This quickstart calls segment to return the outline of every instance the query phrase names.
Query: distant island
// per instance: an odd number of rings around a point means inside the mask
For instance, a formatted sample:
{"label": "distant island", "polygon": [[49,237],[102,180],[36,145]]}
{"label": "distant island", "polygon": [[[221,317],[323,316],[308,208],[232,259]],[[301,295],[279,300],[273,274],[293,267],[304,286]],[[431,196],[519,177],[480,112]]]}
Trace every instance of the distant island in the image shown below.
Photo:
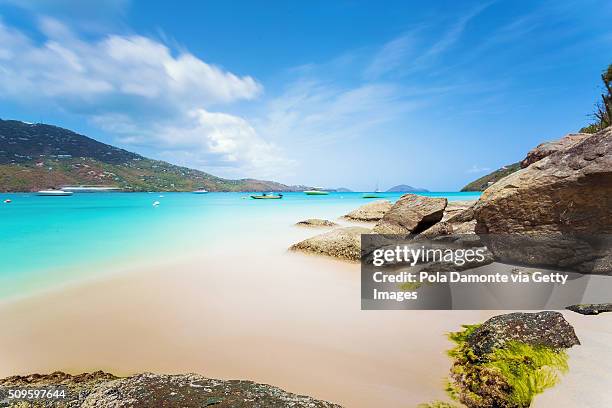
{"label": "distant island", "polygon": [[334,192],[351,192],[353,191],[347,188],[341,187],[337,187],[339,188],[329,188],[325,189],[325,191]]}
{"label": "distant island", "polygon": [[385,191],[388,192],[429,192],[429,190],[422,188],[413,187],[409,185],[402,184],[392,187]]}
{"label": "distant island", "polygon": [[132,152],[99,142],[91,138],[60,127],[44,124],[34,124],[13,120],[0,120],[0,191],[11,192],[27,192],[50,188],[57,188],[64,185],[112,185],[127,191],[191,191],[204,188],[209,191],[302,191],[310,188],[306,186],[290,186],[275,182],[253,179],[243,179],[235,180],[220,178],[202,171],[174,165],[166,162],[147,158]]}

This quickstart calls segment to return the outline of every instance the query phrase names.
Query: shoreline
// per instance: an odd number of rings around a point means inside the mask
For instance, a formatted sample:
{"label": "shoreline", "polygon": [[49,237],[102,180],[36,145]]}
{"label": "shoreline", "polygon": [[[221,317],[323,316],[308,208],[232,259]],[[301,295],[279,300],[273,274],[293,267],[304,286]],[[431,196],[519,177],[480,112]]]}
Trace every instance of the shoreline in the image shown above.
{"label": "shoreline", "polygon": [[[453,346],[445,334],[460,329],[461,325],[481,322],[504,311],[361,311],[359,265],[330,258],[286,251],[291,243],[329,229],[310,229],[287,224],[286,214],[262,232],[248,228],[229,245],[209,245],[203,253],[160,260],[134,259],[130,265],[121,265],[112,271],[78,279],[17,298],[0,300],[0,319],[6,328],[0,336],[1,376],[62,371],[73,374],[102,370],[121,376],[144,372],[175,374],[193,372],[212,378],[245,379],[276,386],[293,393],[307,395],[349,407],[412,406],[437,400],[450,401],[443,388],[452,362],[445,352]],[[560,384],[534,399],[534,407],[556,406],[569,408],[582,401],[581,393],[587,390],[595,401],[602,402],[601,388],[612,372],[612,357],[605,349],[612,340],[612,315],[591,317],[563,311],[584,344],[570,350],[570,373],[563,377]],[[596,363],[602,372],[599,382],[585,379]],[[342,219],[338,213],[333,219],[345,225],[364,225]]]}
{"label": "shoreline", "polygon": [[[135,263],[95,277],[83,278],[21,297],[0,301],[0,316],[6,327],[0,338],[0,350],[12,350],[0,355],[4,362],[0,376],[58,370],[73,373],[103,369],[116,375],[127,375],[145,371],[170,373],[195,372],[213,378],[246,379],[278,386],[289,391],[357,407],[382,403],[392,407],[406,401],[419,403],[432,398],[441,399],[445,397],[441,384],[448,369],[448,359],[443,351],[450,346],[443,332],[455,329],[455,315],[447,312],[438,313],[439,321],[432,325],[428,314],[384,314],[363,313],[360,309],[359,266],[327,258],[287,252],[288,244],[314,234],[313,230],[284,224],[273,237],[250,247],[242,246],[241,257],[231,261],[232,248],[217,245],[207,249],[207,253],[179,259],[169,259],[162,265]],[[417,343],[428,349],[437,363],[438,370],[431,370],[432,358],[422,359]],[[256,238],[248,234],[240,242]],[[419,338],[412,347],[405,343]],[[391,354],[385,352],[390,347],[398,352]],[[412,333],[419,326],[419,334]]]}

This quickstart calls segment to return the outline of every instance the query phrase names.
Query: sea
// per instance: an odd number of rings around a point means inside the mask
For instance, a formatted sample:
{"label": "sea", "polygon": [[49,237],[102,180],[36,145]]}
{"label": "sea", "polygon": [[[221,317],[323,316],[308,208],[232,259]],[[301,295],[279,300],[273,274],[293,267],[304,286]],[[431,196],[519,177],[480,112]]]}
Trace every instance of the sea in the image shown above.
{"label": "sea", "polygon": [[[252,237],[253,245],[257,245],[258,238],[277,233],[280,227],[288,227],[305,218],[324,218],[334,220],[351,210],[372,200],[363,198],[363,193],[332,193],[320,196],[309,196],[302,193],[285,193],[282,200],[255,200],[250,198],[253,193],[210,193],[204,194],[155,192],[151,193],[82,193],[67,197],[38,196],[32,193],[0,193],[0,300],[67,283],[86,277],[115,272],[122,267],[137,263],[166,262],[174,258],[202,252],[215,246],[231,245],[245,235]],[[481,194],[477,192],[432,192],[419,194],[430,197],[445,197],[450,200],[476,200]],[[396,201],[403,193],[379,193],[380,199]]]}

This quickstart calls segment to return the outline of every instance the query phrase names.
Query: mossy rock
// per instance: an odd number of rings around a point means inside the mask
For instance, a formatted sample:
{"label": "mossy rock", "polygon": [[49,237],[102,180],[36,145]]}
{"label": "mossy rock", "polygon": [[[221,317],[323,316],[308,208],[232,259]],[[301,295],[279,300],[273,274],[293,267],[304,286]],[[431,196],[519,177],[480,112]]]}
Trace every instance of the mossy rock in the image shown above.
{"label": "mossy rock", "polygon": [[[552,335],[555,330],[559,330],[559,326],[545,327],[510,325],[504,330],[491,330],[490,320],[499,325],[503,322],[516,322],[517,314],[495,316],[483,324],[463,326],[463,330],[449,334],[449,338],[457,345],[447,353],[453,360],[447,391],[452,398],[471,408],[526,408],[530,406],[534,396],[557,384],[561,374],[568,370],[566,348],[579,343],[577,338],[570,341],[550,344],[545,341],[536,341],[530,336],[526,327],[531,328],[535,333],[544,332]],[[488,341],[483,337],[487,330],[489,335],[495,336],[505,332],[506,336],[495,337],[495,341]],[[533,317],[541,324],[552,320]],[[481,348],[474,342],[479,339],[487,346]],[[569,339],[561,334],[559,338]]]}

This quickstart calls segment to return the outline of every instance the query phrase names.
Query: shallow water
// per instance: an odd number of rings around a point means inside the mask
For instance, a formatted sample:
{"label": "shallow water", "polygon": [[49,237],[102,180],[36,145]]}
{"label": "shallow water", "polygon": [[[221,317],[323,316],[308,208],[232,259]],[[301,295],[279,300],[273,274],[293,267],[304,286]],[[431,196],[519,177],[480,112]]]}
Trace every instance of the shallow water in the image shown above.
{"label": "shallow water", "polygon": [[[69,197],[40,197],[33,194],[0,194],[0,298],[65,282],[114,269],[118,265],[127,264],[136,259],[141,263],[145,260],[152,262],[202,251],[215,245],[231,245],[236,234],[252,233],[275,234],[273,226],[281,222],[292,224],[300,218],[317,217],[334,218],[370,200],[363,199],[361,193],[332,193],[326,196],[308,196],[302,193],[287,193],[282,200],[251,200],[248,193],[212,193],[201,195],[186,193],[94,193],[76,195]],[[476,199],[480,193],[427,193],[423,195],[447,197],[452,200]],[[401,193],[380,193],[382,197],[393,201],[400,197]],[[13,200],[10,204],[3,203],[6,198]],[[161,202],[157,208],[152,205],[155,201]]]}

